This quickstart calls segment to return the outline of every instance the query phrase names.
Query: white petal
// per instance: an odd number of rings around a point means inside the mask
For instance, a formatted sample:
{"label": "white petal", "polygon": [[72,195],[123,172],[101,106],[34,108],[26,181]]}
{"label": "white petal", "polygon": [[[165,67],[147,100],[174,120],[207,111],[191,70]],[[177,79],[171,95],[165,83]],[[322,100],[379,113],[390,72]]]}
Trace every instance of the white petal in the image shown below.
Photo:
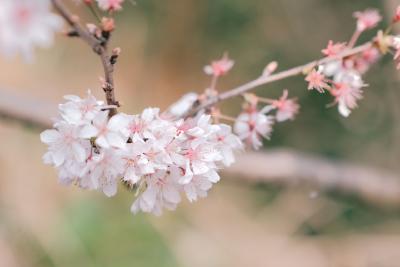
{"label": "white petal", "polygon": [[114,182],[110,182],[112,183],[106,183],[108,184],[104,185],[102,189],[104,193],[107,197],[111,197],[115,195],[117,192],[117,184]]}
{"label": "white petal", "polygon": [[113,132],[109,132],[106,137],[109,144],[114,147],[121,148],[125,148],[126,144],[126,140],[123,138],[118,134]]}
{"label": "white petal", "polygon": [[167,185],[163,187],[163,195],[166,200],[173,203],[179,203],[181,199],[178,191],[174,186],[170,185]]}
{"label": "white petal", "polygon": [[79,135],[79,137],[82,138],[86,138],[88,139],[94,137],[98,135],[99,131],[97,128],[92,125],[86,125],[80,130]]}
{"label": "white petal", "polygon": [[195,186],[191,183],[186,185],[185,184],[184,189],[185,193],[189,201],[192,202],[197,200],[197,195]]}
{"label": "white petal", "polygon": [[341,115],[345,117],[348,117],[350,115],[351,111],[343,102],[339,102],[338,106],[338,110]]}
{"label": "white petal", "polygon": [[110,146],[105,137],[102,135],[103,136],[99,136],[96,140],[96,144],[100,146],[101,147],[105,148],[109,148]]}
{"label": "white petal", "polygon": [[65,151],[59,150],[57,151],[53,151],[51,155],[52,155],[53,161],[56,167],[60,166],[64,163],[65,159]]}
{"label": "white petal", "polygon": [[213,183],[217,183],[220,179],[220,178],[219,174],[215,171],[214,170],[210,170],[207,174],[204,175],[208,178],[209,181]]}
{"label": "white petal", "polygon": [[40,138],[42,142],[46,144],[50,144],[55,142],[59,139],[61,135],[60,134],[57,130],[52,129],[50,130],[46,130],[40,134]]}
{"label": "white petal", "polygon": [[202,174],[206,173],[209,169],[206,163],[199,161],[193,161],[192,164],[193,172],[195,175]]}
{"label": "white petal", "polygon": [[122,129],[127,127],[129,123],[129,120],[126,114],[121,113],[115,115],[109,120],[108,124],[108,128],[113,130],[114,131],[118,131]]}

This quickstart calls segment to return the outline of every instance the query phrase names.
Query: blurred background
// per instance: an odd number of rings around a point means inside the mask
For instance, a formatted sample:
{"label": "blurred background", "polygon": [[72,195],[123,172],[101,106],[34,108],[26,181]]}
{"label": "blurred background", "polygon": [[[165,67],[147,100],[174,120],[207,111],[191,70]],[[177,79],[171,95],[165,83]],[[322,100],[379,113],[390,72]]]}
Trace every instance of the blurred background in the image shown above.
{"label": "blurred background", "polygon": [[[166,212],[161,218],[141,214],[134,216],[128,212],[134,196],[122,188],[116,197],[108,199],[102,194],[58,185],[54,168],[43,165],[41,158],[46,148],[39,140],[39,129],[0,118],[0,266],[9,267],[18,266],[94,266],[98,267],[141,266],[180,266],[184,267],[223,266],[257,266],[312,267],[339,266],[400,267],[400,205],[387,207],[366,202],[354,195],[334,191],[322,192],[317,186],[298,183],[288,186],[272,183],[250,183],[224,175],[222,182],[213,188],[208,197],[193,204],[184,203],[174,212]],[[219,88],[225,90],[257,77],[268,62],[277,60],[281,70],[321,57],[320,51],[330,39],[347,42],[355,28],[352,12],[372,7],[381,10],[386,20],[380,25],[386,25],[399,1],[383,0],[177,0],[163,1],[149,0],[126,1],[123,12],[117,14],[117,28],[111,44],[123,48],[115,74],[117,99],[123,104],[122,110],[127,113],[138,113],[148,105],[165,108],[186,91],[201,92],[211,81],[202,71],[202,67],[226,51],[237,62],[231,73],[220,81]],[[303,109],[295,121],[276,125],[271,140],[265,143],[265,151],[285,147],[320,157],[373,167],[397,174],[400,170],[400,106],[399,75],[391,59],[386,58],[372,68],[366,77],[368,87],[358,109],[347,119],[343,119],[334,108],[325,108],[331,98],[307,90],[302,76],[258,88],[256,92],[264,97],[277,97],[285,87],[298,99]],[[0,90],[52,104],[55,111],[64,94],[84,95],[89,87],[98,98],[104,98],[97,78],[103,74],[99,60],[82,41],[58,37],[51,50],[37,50],[35,64],[24,64],[20,59],[10,60],[0,59]],[[240,111],[240,98],[223,104],[224,112],[233,116]],[[84,19],[95,21],[83,6],[79,8],[71,1],[66,1]],[[370,31],[360,41],[370,39],[376,32]]]}

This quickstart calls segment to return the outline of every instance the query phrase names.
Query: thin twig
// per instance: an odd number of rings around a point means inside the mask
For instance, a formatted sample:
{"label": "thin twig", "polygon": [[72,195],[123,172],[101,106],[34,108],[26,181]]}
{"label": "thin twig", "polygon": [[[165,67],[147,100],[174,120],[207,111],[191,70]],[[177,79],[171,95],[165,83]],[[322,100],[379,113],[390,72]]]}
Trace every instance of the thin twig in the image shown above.
{"label": "thin twig", "polygon": [[[105,93],[106,99],[108,105],[119,106],[119,102],[115,99],[113,74],[114,70],[114,66],[110,61],[110,56],[107,47],[107,42],[98,39],[87,30],[81,26],[77,20],[71,14],[71,13],[64,5],[61,0],[51,0],[53,5],[55,9],[65,20],[73,29],[78,35],[83,40],[91,47],[96,54],[98,54],[101,60],[104,72],[105,83],[103,89]],[[117,110],[114,108],[110,110],[110,117],[117,113]]]}
{"label": "thin twig", "polygon": [[303,65],[299,66],[268,76],[262,76],[256,79],[237,87],[222,93],[210,99],[204,103],[200,105],[195,107],[186,114],[185,113],[184,117],[188,117],[192,116],[198,112],[202,110],[207,109],[216,104],[220,102],[240,95],[262,85],[263,85],[284,79],[302,74],[306,71],[311,69],[319,65],[328,63],[350,56],[357,54],[364,51],[372,46],[374,42],[368,42],[361,45],[351,49],[349,49],[338,55],[333,57],[327,57],[317,60],[308,63]]}

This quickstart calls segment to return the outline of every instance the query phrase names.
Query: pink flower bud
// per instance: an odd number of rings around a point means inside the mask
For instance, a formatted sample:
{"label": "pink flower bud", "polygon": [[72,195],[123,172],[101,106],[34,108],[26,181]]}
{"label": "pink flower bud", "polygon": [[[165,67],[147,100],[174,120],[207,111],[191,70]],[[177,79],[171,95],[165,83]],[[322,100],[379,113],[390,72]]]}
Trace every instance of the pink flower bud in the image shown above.
{"label": "pink flower bud", "polygon": [[275,61],[270,62],[265,68],[264,68],[262,76],[268,76],[272,74],[277,69],[278,65],[279,64]]}
{"label": "pink flower bud", "polygon": [[353,15],[357,20],[357,30],[361,32],[370,29],[374,28],[382,19],[382,18],[378,11],[374,9],[368,9],[366,10],[361,12],[359,11],[354,13]]}

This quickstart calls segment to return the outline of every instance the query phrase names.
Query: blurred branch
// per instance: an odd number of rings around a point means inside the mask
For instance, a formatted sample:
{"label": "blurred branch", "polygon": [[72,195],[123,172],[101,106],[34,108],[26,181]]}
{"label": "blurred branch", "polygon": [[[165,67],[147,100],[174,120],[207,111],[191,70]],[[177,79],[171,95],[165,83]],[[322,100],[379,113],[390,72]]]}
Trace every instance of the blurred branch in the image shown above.
{"label": "blurred branch", "polygon": [[51,119],[52,116],[56,117],[56,104],[53,105],[40,99],[32,99],[22,96],[10,93],[0,89],[0,117],[16,121],[22,124],[32,126],[41,129],[51,128],[52,124]]}
{"label": "blurred branch", "polygon": [[309,184],[314,186],[323,191],[336,191],[347,194],[355,194],[363,200],[371,204],[396,207],[400,207],[400,178],[397,174],[374,168],[363,165],[357,165],[345,162],[336,161],[329,159],[287,149],[268,150],[268,152],[249,152],[237,156],[237,160],[235,164],[224,171],[227,174],[250,182],[275,183],[288,186],[302,184]]}
{"label": "blurred branch", "polygon": [[[96,54],[98,54],[101,60],[104,71],[105,83],[103,87],[106,97],[107,104],[118,107],[119,105],[115,98],[113,74],[114,70],[115,58],[114,59],[109,55],[107,47],[108,39],[101,40],[97,38],[87,30],[80,25],[77,17],[72,15],[70,11],[65,7],[61,0],[51,0],[53,5],[56,10],[64,19],[68,23],[78,36],[90,46]],[[117,112],[115,108],[111,108],[110,111],[110,116],[114,115]]]}
{"label": "blurred branch", "polygon": [[[395,206],[400,206],[400,179],[397,174],[362,165],[357,165],[341,162],[287,149],[281,149],[264,152],[247,152],[237,156],[237,162],[232,166],[224,171],[225,174],[231,175],[239,179],[251,182],[274,183],[286,185],[311,184],[322,190],[333,190],[345,193],[355,194],[368,203]],[[49,118],[56,115],[56,105],[8,93],[0,90],[0,116],[25,124],[29,124],[41,129],[51,128],[52,123]]]}

